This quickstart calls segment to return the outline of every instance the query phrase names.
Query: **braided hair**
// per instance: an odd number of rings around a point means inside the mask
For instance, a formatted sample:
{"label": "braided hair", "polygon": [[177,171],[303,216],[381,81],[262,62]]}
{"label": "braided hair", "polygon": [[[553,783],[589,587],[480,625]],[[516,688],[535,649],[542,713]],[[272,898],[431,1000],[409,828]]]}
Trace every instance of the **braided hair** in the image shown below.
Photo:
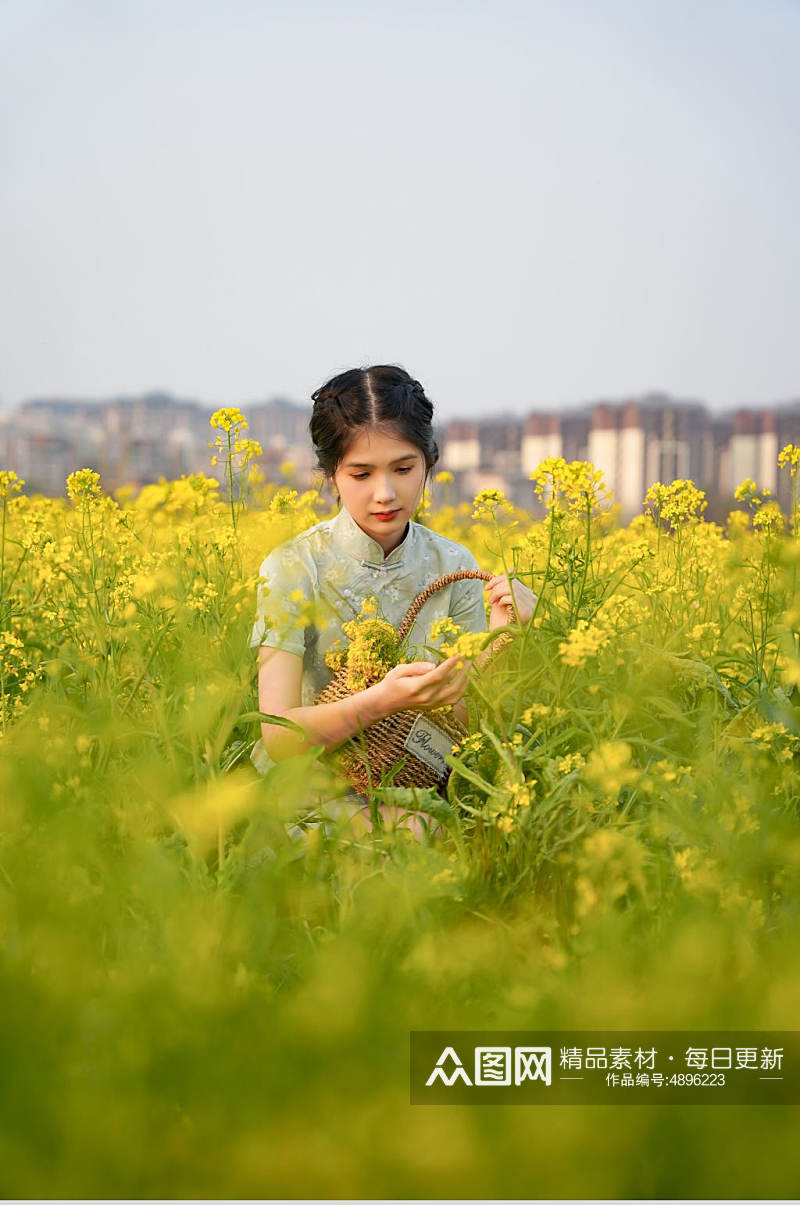
{"label": "braided hair", "polygon": [[320,469],[327,480],[331,480],[353,441],[363,428],[376,428],[407,440],[422,451],[426,468],[426,478],[440,456],[432,426],[433,406],[427,397],[421,384],[400,367],[391,365],[377,365],[371,367],[350,369],[333,377],[312,394],[313,408],[309,429]]}

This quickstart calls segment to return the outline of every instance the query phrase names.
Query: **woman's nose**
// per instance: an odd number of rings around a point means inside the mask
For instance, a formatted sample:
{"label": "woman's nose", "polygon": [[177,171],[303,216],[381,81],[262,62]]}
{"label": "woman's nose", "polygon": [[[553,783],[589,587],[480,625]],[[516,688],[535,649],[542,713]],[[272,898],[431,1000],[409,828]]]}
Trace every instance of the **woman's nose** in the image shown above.
{"label": "woman's nose", "polygon": [[375,498],[376,502],[382,502],[394,499],[396,495],[393,487],[388,480],[384,480],[376,486]]}

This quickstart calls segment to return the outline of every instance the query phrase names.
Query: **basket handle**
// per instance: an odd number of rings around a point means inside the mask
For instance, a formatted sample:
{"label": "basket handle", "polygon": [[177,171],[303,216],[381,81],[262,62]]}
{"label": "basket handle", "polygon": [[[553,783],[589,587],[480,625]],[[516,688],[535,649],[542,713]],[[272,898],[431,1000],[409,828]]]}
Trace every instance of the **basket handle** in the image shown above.
{"label": "basket handle", "polygon": [[[446,586],[456,581],[466,579],[479,579],[485,581],[489,581],[493,575],[485,571],[479,570],[461,570],[444,575],[434,581],[419,593],[408,609],[398,629],[398,636],[400,640],[404,639],[408,634],[416,618],[425,602],[435,593]],[[506,604],[509,615],[509,623],[514,621],[514,608]]]}

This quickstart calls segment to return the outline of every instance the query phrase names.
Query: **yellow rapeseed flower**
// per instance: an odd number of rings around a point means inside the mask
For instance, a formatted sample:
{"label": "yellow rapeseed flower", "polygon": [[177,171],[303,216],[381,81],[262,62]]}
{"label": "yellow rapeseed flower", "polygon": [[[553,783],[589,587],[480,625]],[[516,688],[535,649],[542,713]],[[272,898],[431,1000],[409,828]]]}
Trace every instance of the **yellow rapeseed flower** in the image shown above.
{"label": "yellow rapeseed flower", "polygon": [[610,634],[595,625],[590,625],[586,619],[580,619],[564,641],[559,643],[559,653],[563,662],[567,665],[575,667],[581,667],[590,659],[595,657],[608,642]]}
{"label": "yellow rapeseed flower", "polygon": [[398,661],[399,651],[399,641],[395,628],[385,620],[375,617],[369,617],[342,624],[343,631],[350,640],[344,659],[347,685],[353,691],[363,690],[381,680]]}
{"label": "yellow rapeseed flower", "polygon": [[376,596],[372,595],[364,598],[361,603],[360,612],[360,617],[372,617],[378,615],[378,605]]}
{"label": "yellow rapeseed flower", "polygon": [[768,500],[753,516],[752,523],[754,529],[764,531],[765,533],[780,532],[784,530],[786,525],[784,517],[777,502]]}
{"label": "yellow rapeseed flower", "polygon": [[486,633],[461,632],[455,639],[440,646],[442,651],[447,657],[458,656],[468,659],[475,659],[483,650],[487,640]]}
{"label": "yellow rapeseed flower", "polygon": [[232,447],[233,454],[236,456],[239,467],[243,467],[256,458],[262,455],[263,450],[261,445],[257,440],[248,438],[242,439],[238,438],[234,440]]}
{"label": "yellow rapeseed flower", "polygon": [[793,658],[787,658],[781,665],[781,679],[786,685],[795,686],[800,686],[800,660]]}
{"label": "yellow rapeseed flower", "polygon": [[581,770],[585,765],[585,759],[581,754],[576,752],[560,758],[556,761],[556,768],[558,772],[565,775],[570,773],[575,770]]}
{"label": "yellow rapeseed flower", "polygon": [[608,794],[617,795],[623,786],[632,785],[640,778],[640,771],[631,764],[631,748],[626,742],[614,740],[602,742],[590,753],[585,769],[585,779]]}
{"label": "yellow rapeseed flower", "polygon": [[432,495],[429,488],[425,488],[422,493],[416,508],[412,517],[417,523],[419,521],[430,512],[432,503]]}
{"label": "yellow rapeseed flower", "polygon": [[576,886],[578,915],[583,916],[594,910],[602,898],[613,901],[618,899],[632,888],[644,893],[646,888],[645,869],[647,858],[647,849],[633,834],[614,828],[602,828],[585,837],[576,861],[581,874]]}
{"label": "yellow rapeseed flower", "polygon": [[473,501],[472,519],[477,519],[494,516],[498,508],[508,513],[513,513],[513,505],[505,497],[502,491],[492,488],[487,488],[480,491],[475,497]]}
{"label": "yellow rapeseed flower", "polygon": [[453,747],[453,752],[465,754],[480,752],[484,747],[486,743],[486,739],[481,732],[475,732],[468,735],[460,744],[456,743]]}
{"label": "yellow rapeseed flower", "polygon": [[238,408],[222,408],[215,411],[212,415],[210,421],[210,425],[214,428],[220,429],[226,432],[235,431],[246,430],[248,426],[247,420]]}
{"label": "yellow rapeseed flower", "polygon": [[706,494],[697,488],[691,480],[678,479],[668,484],[657,482],[648,489],[644,499],[645,509],[658,521],[662,521],[674,527],[700,518],[707,505]]}
{"label": "yellow rapeseed flower", "polygon": [[800,446],[788,444],[787,443],[778,455],[778,465],[781,467],[787,467],[795,470],[800,462]]}
{"label": "yellow rapeseed flower", "polygon": [[436,620],[431,624],[430,633],[429,633],[431,641],[438,639],[442,635],[456,637],[460,635],[462,630],[453,620],[449,615]]}
{"label": "yellow rapeseed flower", "polygon": [[71,473],[66,480],[66,488],[69,499],[74,503],[84,500],[91,501],[97,498],[101,493],[99,473],[91,469],[85,468]]}
{"label": "yellow rapeseed flower", "polygon": [[757,726],[752,729],[749,736],[752,741],[761,747],[768,748],[781,738],[785,738],[791,735],[784,725],[777,723],[766,723]]}
{"label": "yellow rapeseed flower", "polygon": [[690,647],[702,657],[712,656],[717,650],[720,637],[720,628],[716,622],[711,621],[694,625],[687,637]]}
{"label": "yellow rapeseed flower", "polygon": [[529,475],[534,484],[534,493],[549,508],[556,508],[560,497],[565,500],[570,511],[584,513],[588,510],[595,511],[614,496],[605,484],[602,471],[586,460],[567,462],[563,457],[548,457]]}
{"label": "yellow rapeseed flower", "polygon": [[734,499],[737,501],[746,501],[753,495],[757,493],[757,487],[755,482],[748,477],[744,479],[734,491]]}
{"label": "yellow rapeseed flower", "polygon": [[285,487],[281,487],[275,493],[269,504],[268,511],[272,514],[285,514],[291,512],[295,507],[298,497],[298,491],[294,489],[290,489]]}
{"label": "yellow rapeseed flower", "polygon": [[683,886],[692,893],[719,892],[722,886],[717,862],[712,857],[704,855],[698,847],[690,846],[675,853],[673,860]]}
{"label": "yellow rapeseed flower", "polygon": [[0,470],[0,499],[4,500],[13,494],[19,492],[25,483],[23,479],[19,478],[14,470]]}

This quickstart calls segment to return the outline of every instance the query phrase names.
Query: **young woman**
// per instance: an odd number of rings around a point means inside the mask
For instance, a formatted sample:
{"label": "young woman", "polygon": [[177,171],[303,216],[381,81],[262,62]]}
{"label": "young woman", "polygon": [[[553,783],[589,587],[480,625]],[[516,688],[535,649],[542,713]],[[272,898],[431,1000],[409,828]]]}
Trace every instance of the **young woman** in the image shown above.
{"label": "young woman", "polygon": [[[462,720],[467,718],[462,698],[468,685],[468,669],[458,669],[456,656],[436,664],[425,651],[433,621],[449,615],[464,631],[487,631],[484,588],[490,605],[489,630],[507,623],[512,588],[521,623],[532,616],[535,597],[522,583],[500,575],[485,584],[478,579],[461,580],[436,593],[422,608],[409,635],[408,649],[417,659],[393,668],[379,683],[339,701],[314,705],[314,698],[333,675],[324,658],[331,645],[345,643],[341,625],[359,615],[363,598],[376,597],[381,615],[396,627],[421,588],[449,571],[479,568],[470,550],[412,520],[439,452],[432,431],[433,408],[419,382],[398,366],[382,365],[343,371],[314,392],[310,432],[320,468],[339,496],[340,510],[332,519],[324,520],[273,550],[260,566],[257,617],[249,644],[259,649],[259,710],[291,719],[307,733],[307,740],[283,726],[263,724],[252,758],[259,771],[316,743],[334,748],[379,719],[406,709],[425,711],[451,704]],[[326,805],[327,813],[351,819],[356,832],[371,828],[366,797],[353,795]],[[382,808],[384,822],[398,821],[398,809]],[[406,822],[420,835],[419,818],[410,815]]]}

